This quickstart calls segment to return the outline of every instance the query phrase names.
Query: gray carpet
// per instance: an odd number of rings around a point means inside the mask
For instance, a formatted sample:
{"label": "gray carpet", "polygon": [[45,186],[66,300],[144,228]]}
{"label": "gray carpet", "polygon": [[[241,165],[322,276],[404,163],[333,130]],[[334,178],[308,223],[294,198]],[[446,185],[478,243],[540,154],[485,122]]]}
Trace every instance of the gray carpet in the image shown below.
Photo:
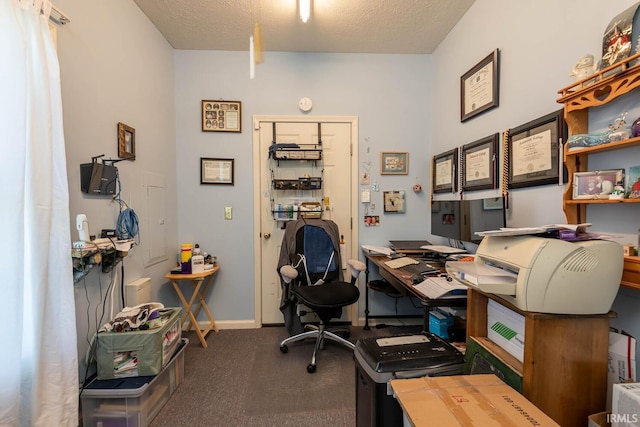
{"label": "gray carpet", "polygon": [[[288,336],[284,327],[266,327],[259,329],[237,330],[225,330],[210,333],[207,338],[208,348],[201,348],[195,332],[185,335],[190,341],[184,353],[184,379],[173,395],[152,422],[150,427],[179,426],[328,426],[355,426],[355,364],[352,351],[329,341],[317,359],[317,371],[311,375],[305,370],[310,361],[313,348],[313,341],[295,343],[289,346],[289,352],[284,354],[279,351],[279,342]],[[350,341],[368,337],[393,335],[418,332],[420,328],[413,327],[407,328],[390,327],[365,331],[360,328],[351,328]]]}

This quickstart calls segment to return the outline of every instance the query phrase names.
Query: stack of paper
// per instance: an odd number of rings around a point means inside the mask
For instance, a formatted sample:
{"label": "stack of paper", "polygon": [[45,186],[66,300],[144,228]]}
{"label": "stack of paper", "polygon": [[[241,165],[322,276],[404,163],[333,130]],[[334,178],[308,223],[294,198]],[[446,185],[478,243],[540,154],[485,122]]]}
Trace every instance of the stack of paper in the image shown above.
{"label": "stack of paper", "polygon": [[455,279],[464,284],[475,287],[484,292],[508,295],[515,295],[517,277],[516,273],[503,269],[475,262],[470,262],[450,261],[445,264],[446,271]]}
{"label": "stack of paper", "polygon": [[457,298],[462,295],[451,294],[452,292],[460,290],[466,290],[468,286],[455,281],[450,281],[442,277],[429,277],[413,287],[427,297],[431,299],[436,299],[444,297],[447,298]]}

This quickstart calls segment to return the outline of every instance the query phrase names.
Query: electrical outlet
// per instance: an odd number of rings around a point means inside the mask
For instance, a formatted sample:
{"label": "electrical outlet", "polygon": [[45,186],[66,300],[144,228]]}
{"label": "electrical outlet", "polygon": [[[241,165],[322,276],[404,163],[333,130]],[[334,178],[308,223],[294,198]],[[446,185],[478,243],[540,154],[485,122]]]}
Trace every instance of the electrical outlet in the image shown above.
{"label": "electrical outlet", "polygon": [[232,218],[232,207],[228,207],[230,206],[226,207],[225,208],[225,219],[227,220],[231,220]]}

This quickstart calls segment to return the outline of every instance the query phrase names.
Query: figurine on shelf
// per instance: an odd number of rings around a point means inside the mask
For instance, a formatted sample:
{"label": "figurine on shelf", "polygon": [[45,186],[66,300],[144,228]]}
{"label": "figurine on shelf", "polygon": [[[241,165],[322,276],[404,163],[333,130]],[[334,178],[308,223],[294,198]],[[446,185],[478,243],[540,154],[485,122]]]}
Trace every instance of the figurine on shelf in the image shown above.
{"label": "figurine on shelf", "polygon": [[631,133],[632,137],[640,137],[640,117],[636,119],[631,126]]}
{"label": "figurine on shelf", "polygon": [[615,120],[614,124],[610,124],[609,127],[610,132],[609,137],[609,142],[619,141],[621,140],[628,139],[631,135],[627,127],[626,118],[627,112],[625,112],[620,117]]}
{"label": "figurine on shelf", "polygon": [[594,55],[590,54],[585,54],[587,55],[582,56],[573,67],[572,72],[568,75],[574,76],[576,81],[582,80],[592,75],[599,70],[600,62],[596,61]]}
{"label": "figurine on shelf", "polygon": [[626,121],[627,112],[626,112],[616,119],[614,123],[609,125],[607,131],[601,133],[585,134],[578,134],[570,136],[568,140],[569,149],[591,147],[609,143],[609,142],[618,141],[629,138],[631,134],[627,126]]}

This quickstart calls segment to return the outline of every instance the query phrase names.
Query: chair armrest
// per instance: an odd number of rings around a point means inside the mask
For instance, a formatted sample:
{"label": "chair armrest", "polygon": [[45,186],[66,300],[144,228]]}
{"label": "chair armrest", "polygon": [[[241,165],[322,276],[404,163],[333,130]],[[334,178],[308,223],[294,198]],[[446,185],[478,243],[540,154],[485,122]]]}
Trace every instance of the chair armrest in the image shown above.
{"label": "chair armrest", "polygon": [[290,265],[285,265],[280,268],[280,273],[285,283],[289,283],[298,276],[298,271]]}
{"label": "chair armrest", "polygon": [[355,283],[355,281],[359,275],[359,273],[365,270],[366,269],[366,265],[362,261],[356,260],[348,260],[348,264],[350,268],[352,277],[352,283]]}

